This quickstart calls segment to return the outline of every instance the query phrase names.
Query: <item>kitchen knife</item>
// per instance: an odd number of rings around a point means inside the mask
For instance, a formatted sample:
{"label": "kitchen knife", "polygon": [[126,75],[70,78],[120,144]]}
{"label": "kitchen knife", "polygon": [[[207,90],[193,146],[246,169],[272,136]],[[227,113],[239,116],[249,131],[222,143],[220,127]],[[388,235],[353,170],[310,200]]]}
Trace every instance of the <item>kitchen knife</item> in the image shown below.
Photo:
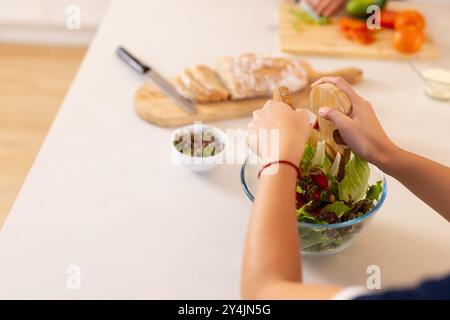
{"label": "kitchen knife", "polygon": [[318,22],[321,20],[321,16],[317,14],[307,1],[300,1],[299,5],[302,10],[304,11],[312,18],[317,22]]}
{"label": "kitchen knife", "polygon": [[171,83],[170,83],[162,76],[153,69],[140,61],[125,49],[122,47],[118,47],[116,54],[131,67],[141,75],[145,75],[152,80],[152,82],[156,85],[179,106],[186,111],[193,114],[197,113],[197,109],[194,103],[186,99],[180,95]]}

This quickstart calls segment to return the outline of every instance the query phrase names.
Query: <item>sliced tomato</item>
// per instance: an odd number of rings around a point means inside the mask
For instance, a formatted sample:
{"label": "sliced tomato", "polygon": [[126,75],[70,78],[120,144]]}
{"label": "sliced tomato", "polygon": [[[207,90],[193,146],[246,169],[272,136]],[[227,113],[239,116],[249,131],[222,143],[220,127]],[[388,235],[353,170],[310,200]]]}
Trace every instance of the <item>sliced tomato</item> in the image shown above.
{"label": "sliced tomato", "polygon": [[369,44],[373,42],[374,40],[374,38],[371,32],[367,30],[362,31],[360,30],[349,30],[345,31],[347,37],[352,40],[356,41],[362,44]]}
{"label": "sliced tomato", "polygon": [[342,30],[367,30],[367,26],[365,22],[361,20],[347,17],[343,17],[339,19],[339,24]]}
{"label": "sliced tomato", "polygon": [[381,26],[382,28],[386,28],[393,29],[394,27],[394,22],[396,17],[398,13],[397,11],[389,10],[382,10],[381,13],[381,21],[380,19]]}
{"label": "sliced tomato", "polygon": [[374,37],[370,31],[367,27],[365,21],[347,17],[342,17],[339,21],[341,30],[345,35],[345,36],[351,40],[358,42],[362,44],[369,44],[374,41]]}

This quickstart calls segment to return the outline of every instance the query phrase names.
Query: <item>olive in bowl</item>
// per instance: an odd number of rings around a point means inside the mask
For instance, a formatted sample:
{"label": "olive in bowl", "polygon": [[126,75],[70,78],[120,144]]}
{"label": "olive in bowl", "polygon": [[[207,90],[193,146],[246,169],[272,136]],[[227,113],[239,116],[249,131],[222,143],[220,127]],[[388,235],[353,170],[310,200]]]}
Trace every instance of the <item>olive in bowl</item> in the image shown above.
{"label": "olive in bowl", "polygon": [[224,131],[212,126],[201,124],[195,124],[179,128],[174,131],[171,137],[172,160],[177,164],[181,164],[193,171],[201,172],[210,170],[224,162],[224,151],[227,145],[228,141],[227,137]]}

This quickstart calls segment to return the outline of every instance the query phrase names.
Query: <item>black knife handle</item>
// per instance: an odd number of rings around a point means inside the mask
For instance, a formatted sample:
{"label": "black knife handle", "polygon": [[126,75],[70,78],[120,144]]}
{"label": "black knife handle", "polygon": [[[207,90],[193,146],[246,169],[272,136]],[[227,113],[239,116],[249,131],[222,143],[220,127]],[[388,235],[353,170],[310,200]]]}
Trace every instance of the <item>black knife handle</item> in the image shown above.
{"label": "black knife handle", "polygon": [[129,52],[125,49],[122,47],[118,47],[116,51],[116,54],[124,61],[136,71],[141,74],[143,75],[150,71],[152,69],[151,68],[140,61]]}

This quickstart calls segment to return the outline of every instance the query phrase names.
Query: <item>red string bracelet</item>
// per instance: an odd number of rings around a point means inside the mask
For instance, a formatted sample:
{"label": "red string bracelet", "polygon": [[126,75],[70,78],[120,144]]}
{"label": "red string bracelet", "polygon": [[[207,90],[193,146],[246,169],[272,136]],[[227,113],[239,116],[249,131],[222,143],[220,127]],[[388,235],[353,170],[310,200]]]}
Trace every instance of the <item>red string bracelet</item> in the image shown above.
{"label": "red string bracelet", "polygon": [[286,164],[292,167],[296,170],[297,174],[297,177],[300,178],[301,176],[300,170],[298,166],[295,165],[289,161],[285,160],[277,160],[279,161],[274,161],[266,164],[261,168],[258,174],[258,179],[259,179],[263,171],[267,168],[275,164]]}

